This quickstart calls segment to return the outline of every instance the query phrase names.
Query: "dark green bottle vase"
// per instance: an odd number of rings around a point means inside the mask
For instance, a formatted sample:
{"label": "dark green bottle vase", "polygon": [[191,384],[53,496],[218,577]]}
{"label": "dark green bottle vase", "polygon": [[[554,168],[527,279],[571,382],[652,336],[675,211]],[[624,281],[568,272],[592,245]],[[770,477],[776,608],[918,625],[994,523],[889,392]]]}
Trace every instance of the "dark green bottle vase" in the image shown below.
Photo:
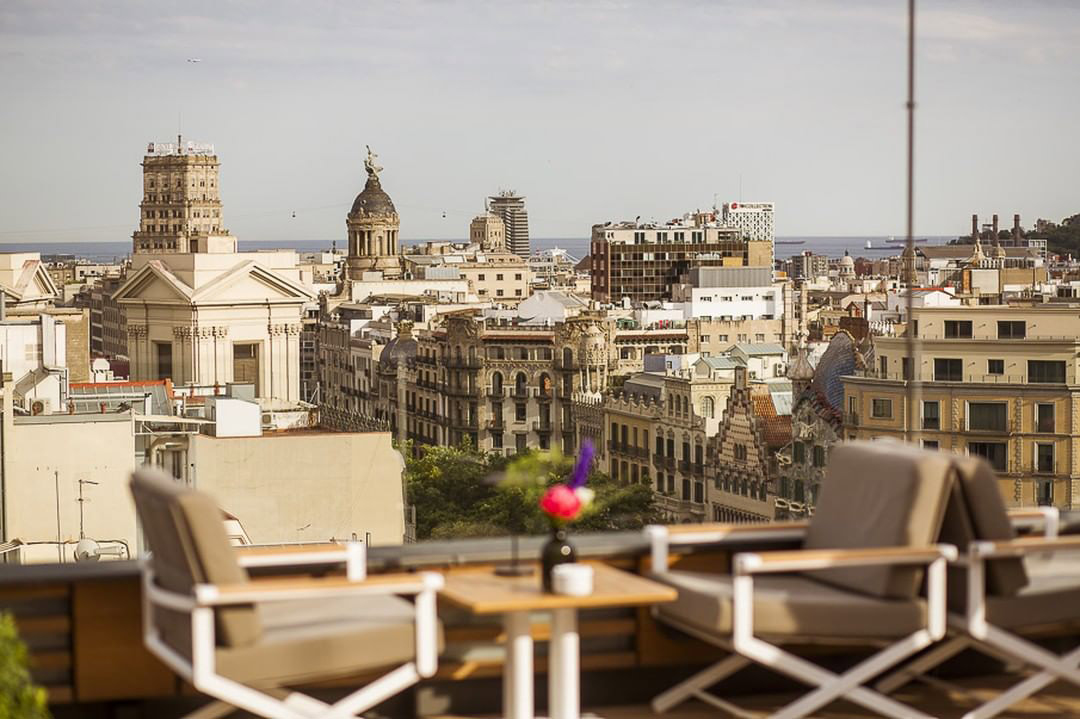
{"label": "dark green bottle vase", "polygon": [[568,540],[566,530],[562,528],[553,529],[551,539],[544,545],[541,555],[543,589],[550,594],[553,590],[552,579],[552,572],[555,566],[566,563],[572,563],[576,561],[576,551],[574,547]]}

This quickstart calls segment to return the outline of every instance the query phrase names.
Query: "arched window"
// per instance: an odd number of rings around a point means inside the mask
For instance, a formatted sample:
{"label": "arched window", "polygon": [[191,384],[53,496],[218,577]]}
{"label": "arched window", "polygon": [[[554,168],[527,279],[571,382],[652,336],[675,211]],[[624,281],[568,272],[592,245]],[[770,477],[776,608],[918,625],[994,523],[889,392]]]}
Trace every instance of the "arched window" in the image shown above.
{"label": "arched window", "polygon": [[515,394],[518,396],[525,396],[527,392],[527,380],[526,375],[522,372],[518,372],[515,378]]}
{"label": "arched window", "polygon": [[492,391],[493,395],[503,395],[503,375],[499,372],[493,372],[491,381]]}
{"label": "arched window", "polygon": [[563,349],[563,368],[572,368],[574,360],[573,357],[573,350],[568,347]]}
{"label": "arched window", "polygon": [[714,399],[711,397],[707,396],[702,399],[702,416],[707,419],[713,419],[715,415],[715,406]]}
{"label": "arched window", "polygon": [[455,358],[456,362],[460,365],[462,361],[462,349],[460,345],[455,348]]}

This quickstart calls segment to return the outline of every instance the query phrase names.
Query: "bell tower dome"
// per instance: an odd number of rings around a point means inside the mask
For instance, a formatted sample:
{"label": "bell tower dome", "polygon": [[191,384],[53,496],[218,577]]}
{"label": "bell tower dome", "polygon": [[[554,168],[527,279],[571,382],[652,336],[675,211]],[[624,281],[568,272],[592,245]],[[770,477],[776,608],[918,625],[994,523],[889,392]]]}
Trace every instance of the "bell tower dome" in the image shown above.
{"label": "bell tower dome", "polygon": [[348,252],[346,264],[347,280],[361,280],[364,272],[380,271],[387,278],[396,278],[401,276],[401,263],[399,257],[399,217],[391,199],[381,186],[379,174],[383,168],[376,165],[377,155],[368,147],[364,165],[367,175],[365,187],[355,199],[346,221],[348,237]]}

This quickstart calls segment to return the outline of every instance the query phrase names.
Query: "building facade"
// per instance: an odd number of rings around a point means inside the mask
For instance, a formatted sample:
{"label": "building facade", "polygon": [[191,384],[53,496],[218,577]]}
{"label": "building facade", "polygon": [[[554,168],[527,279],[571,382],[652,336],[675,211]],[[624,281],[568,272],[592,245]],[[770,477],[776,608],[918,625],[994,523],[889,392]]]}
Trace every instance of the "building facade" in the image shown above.
{"label": "building facade", "polygon": [[143,198],[140,204],[140,224],[133,236],[134,253],[181,253],[207,251],[209,246],[223,244],[235,251],[235,241],[223,227],[219,182],[219,162],[212,145],[184,141],[178,136],[177,143],[150,143],[143,161]]}
{"label": "building facade", "polygon": [[386,279],[401,277],[401,269],[398,231],[400,226],[398,214],[389,195],[382,189],[379,174],[383,168],[377,165],[377,156],[369,148],[365,164],[367,178],[365,186],[355,199],[346,219],[348,250],[346,262],[347,278],[351,280],[362,280],[367,272],[381,272]]}
{"label": "building facade", "polygon": [[489,198],[488,211],[502,220],[505,232],[505,246],[508,251],[517,255],[522,258],[528,258],[530,254],[530,247],[528,215],[525,205],[525,197],[517,195],[513,190],[507,190]]}
{"label": "building facade", "polygon": [[1076,504],[1080,485],[1080,386],[1077,375],[1080,346],[1080,314],[1076,305],[1018,305],[914,309],[912,328],[918,339],[919,407],[906,407],[906,379],[914,375],[904,337],[875,339],[875,358],[864,371],[844,377],[844,432],[847,439],[904,438],[910,431],[923,446],[984,457],[996,470],[1004,499],[1012,506],[1052,505],[1068,509]]}
{"label": "building facade", "polygon": [[739,228],[725,226],[717,221],[714,215],[700,213],[668,224],[643,224],[636,222],[596,225],[592,228],[591,251],[591,286],[593,299],[602,302],[621,302],[626,298],[635,303],[668,299],[672,299],[672,286],[684,280],[695,267],[772,267],[772,242],[746,239]]}

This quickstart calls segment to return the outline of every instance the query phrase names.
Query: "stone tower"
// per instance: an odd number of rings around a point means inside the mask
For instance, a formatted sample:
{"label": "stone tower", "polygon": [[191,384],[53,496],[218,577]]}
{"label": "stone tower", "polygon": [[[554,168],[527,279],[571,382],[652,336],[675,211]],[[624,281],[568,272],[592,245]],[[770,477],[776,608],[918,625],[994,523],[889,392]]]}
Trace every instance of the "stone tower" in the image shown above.
{"label": "stone tower", "polygon": [[348,236],[348,252],[346,264],[346,275],[348,280],[361,280],[364,272],[381,271],[386,278],[398,278],[401,274],[401,263],[399,257],[399,217],[391,199],[381,187],[378,173],[383,169],[376,164],[377,155],[369,149],[365,164],[367,180],[363,191],[356,197],[346,220]]}
{"label": "stone tower", "polygon": [[505,225],[500,217],[490,212],[477,216],[470,222],[470,242],[479,245],[484,252],[506,252]]}
{"label": "stone tower", "polygon": [[219,163],[213,145],[183,141],[179,135],[176,143],[149,143],[143,162],[144,194],[140,207],[140,223],[133,235],[133,253],[147,253],[236,252],[236,241],[222,226],[222,205],[219,192]]}

